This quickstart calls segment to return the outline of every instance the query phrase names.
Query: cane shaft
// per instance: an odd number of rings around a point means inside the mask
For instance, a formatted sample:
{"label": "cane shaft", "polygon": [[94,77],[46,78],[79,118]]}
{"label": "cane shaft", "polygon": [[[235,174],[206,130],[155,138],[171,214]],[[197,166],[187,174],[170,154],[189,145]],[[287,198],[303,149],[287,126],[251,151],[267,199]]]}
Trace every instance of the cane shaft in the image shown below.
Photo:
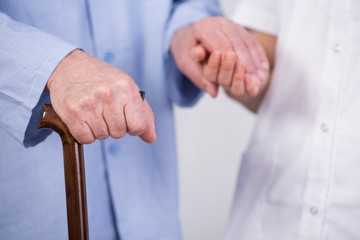
{"label": "cane shaft", "polygon": [[65,182],[66,194],[67,210],[68,230],[69,240],[88,240],[88,233],[87,209],[86,196],[85,173],[82,143],[80,145],[71,134],[67,127],[57,115],[51,105],[44,105],[41,121],[38,128],[49,128],[57,132],[60,136],[62,141],[64,157],[64,164]]}

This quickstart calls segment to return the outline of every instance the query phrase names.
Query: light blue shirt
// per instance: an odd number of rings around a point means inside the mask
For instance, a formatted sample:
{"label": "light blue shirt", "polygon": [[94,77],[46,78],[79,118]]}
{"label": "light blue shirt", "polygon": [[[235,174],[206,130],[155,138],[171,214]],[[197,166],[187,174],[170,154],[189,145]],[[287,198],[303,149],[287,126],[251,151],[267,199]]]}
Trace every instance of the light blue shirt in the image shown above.
{"label": "light blue shirt", "polygon": [[59,62],[73,49],[79,48],[127,72],[146,93],[146,97],[154,111],[157,136],[155,144],[146,144],[136,137],[127,137],[118,140],[110,139],[84,146],[85,157],[90,238],[103,240],[120,238],[126,240],[161,239],[181,239],[181,232],[178,216],[178,201],[177,168],[174,130],[173,107],[174,102],[182,106],[192,106],[202,93],[179,72],[168,52],[170,39],[178,28],[208,16],[221,14],[216,0],[171,1],[167,0],[101,0],[31,0],[0,0],[0,77],[0,239],[67,239],[66,207],[61,139],[47,130],[37,130],[40,109],[43,103],[49,103],[49,97],[43,90],[50,75]]}

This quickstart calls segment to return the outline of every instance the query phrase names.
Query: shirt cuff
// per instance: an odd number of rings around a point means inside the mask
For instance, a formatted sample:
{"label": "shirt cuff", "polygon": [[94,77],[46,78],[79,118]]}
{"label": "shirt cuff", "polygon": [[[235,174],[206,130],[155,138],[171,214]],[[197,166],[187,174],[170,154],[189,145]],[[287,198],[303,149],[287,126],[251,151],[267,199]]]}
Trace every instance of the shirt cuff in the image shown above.
{"label": "shirt cuff", "polygon": [[200,90],[184,75],[180,71],[177,67],[170,51],[171,40],[176,31],[182,27],[196,22],[210,16],[221,16],[223,15],[220,7],[217,1],[211,0],[204,1],[184,1],[179,3],[175,3],[173,8],[171,17],[166,28],[164,50],[164,58],[166,62],[168,79],[168,90],[170,95],[170,99],[178,105],[183,107],[194,105],[202,95],[202,91]]}
{"label": "shirt cuff", "polygon": [[49,130],[45,129],[40,130],[37,128],[40,120],[42,108],[43,104],[51,104],[49,92],[43,92],[49,78],[56,67],[60,62],[63,59],[71,52],[76,49],[73,45],[64,43],[55,48],[54,50],[45,61],[39,71],[34,81],[34,83],[26,100],[24,108],[18,112],[26,114],[20,118],[29,119],[29,123],[24,126],[25,132],[21,131],[23,135],[23,143],[25,147],[34,146],[45,139],[51,132]]}

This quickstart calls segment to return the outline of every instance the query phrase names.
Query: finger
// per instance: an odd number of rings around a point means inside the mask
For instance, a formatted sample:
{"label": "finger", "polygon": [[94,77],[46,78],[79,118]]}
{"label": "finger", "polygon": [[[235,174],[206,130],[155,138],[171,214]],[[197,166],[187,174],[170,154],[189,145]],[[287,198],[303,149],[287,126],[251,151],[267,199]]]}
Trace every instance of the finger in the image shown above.
{"label": "finger", "polygon": [[208,81],[207,80],[203,75],[203,70],[202,65],[190,59],[187,60],[188,64],[183,65],[183,71],[189,79],[191,79],[194,84],[200,89],[205,91],[211,95],[214,99],[217,96],[218,92],[218,86],[215,84]]}
{"label": "finger", "polygon": [[228,38],[231,42],[235,52],[236,52],[238,59],[239,59],[243,62],[246,67],[246,72],[250,74],[255,74],[257,69],[251,56],[247,45],[243,38],[247,35],[251,34],[245,31],[240,31],[244,28],[243,27],[239,25],[232,22],[227,25],[223,27],[224,33]]}
{"label": "finger", "polygon": [[239,28],[239,31],[242,38],[249,52],[249,54],[257,70],[262,68],[262,63],[261,58],[258,54],[258,47],[260,44],[255,37],[251,35],[248,31],[242,28]]}
{"label": "finger", "polygon": [[147,127],[144,133],[142,133],[139,137],[144,141],[148,143],[152,143],[155,142],[156,138],[155,126],[154,119],[154,115],[152,110],[147,101],[145,99],[145,103],[148,116],[149,122]]}
{"label": "finger", "polygon": [[110,105],[105,105],[104,108],[103,116],[106,123],[111,137],[116,139],[124,137],[127,133],[127,127],[125,119],[123,105],[121,104],[112,104]]}
{"label": "finger", "polygon": [[241,61],[237,61],[236,64],[235,68],[235,72],[233,78],[231,86],[230,91],[233,95],[240,95],[244,94],[245,74],[245,68]]}
{"label": "finger", "polygon": [[191,55],[194,61],[199,62],[199,63],[205,61],[207,57],[207,53],[205,49],[202,44],[199,44],[197,45],[191,49]]}
{"label": "finger", "polygon": [[247,93],[250,97],[254,97],[258,94],[259,88],[259,81],[256,75],[252,75],[246,74],[245,77],[245,88]]}
{"label": "finger", "polygon": [[235,51],[237,55],[238,59],[239,59],[243,62],[246,67],[246,72],[250,73],[248,74],[252,74],[256,73],[256,68],[254,63],[252,59],[249,54],[249,52],[245,44],[242,40],[234,40],[235,43],[234,44]]}
{"label": "finger", "polygon": [[267,71],[270,69],[270,65],[265,51],[259,40],[258,40],[256,36],[255,36],[245,29],[241,29],[241,31],[245,31],[248,33],[250,33],[245,36],[249,36],[245,41],[248,47],[252,49],[251,56],[253,56],[253,59],[258,59],[258,61],[255,61],[256,67],[265,71]]}
{"label": "finger", "polygon": [[96,139],[92,131],[85,121],[79,122],[65,122],[64,120],[64,123],[68,126],[69,130],[73,136],[79,143],[84,144],[89,144],[95,141]]}
{"label": "finger", "polygon": [[135,97],[133,93],[132,95],[128,97],[130,98],[124,108],[124,111],[125,119],[127,127],[127,131],[130,135],[134,136],[138,136],[145,132],[146,129],[149,121],[148,116],[148,115],[145,104],[142,100],[138,93],[137,92],[136,97]]}
{"label": "finger", "polygon": [[55,111],[68,128],[73,137],[80,143],[83,144],[89,144],[95,141],[95,137],[87,124],[83,114],[79,105],[71,103],[65,101],[63,105],[59,108],[55,105],[57,104],[53,105]]}
{"label": "finger", "polygon": [[109,133],[107,125],[105,121],[104,120],[102,112],[99,110],[95,110],[94,113],[88,114],[86,118],[86,122],[89,127],[91,130],[95,138],[101,140],[105,139],[109,137]]}
{"label": "finger", "polygon": [[260,43],[257,38],[245,29],[241,27],[242,28],[238,28],[239,33],[242,37],[243,40],[249,51],[249,54],[253,62],[256,69],[255,72],[251,72],[252,74],[256,74],[261,82],[265,81],[266,79],[267,73],[269,69],[269,62],[266,55],[265,51]]}
{"label": "finger", "polygon": [[260,60],[260,66],[258,67],[257,74],[260,79],[261,82],[263,82],[267,80],[270,68],[270,64],[265,51],[261,44],[259,42],[255,47]]}
{"label": "finger", "polygon": [[204,67],[204,75],[207,80],[213,83],[216,83],[217,81],[219,71],[221,63],[221,52],[219,51],[214,51],[210,56],[208,62]]}
{"label": "finger", "polygon": [[236,60],[236,54],[232,51],[230,51],[223,55],[223,57],[221,60],[221,65],[218,79],[218,83],[223,86],[225,87],[229,87],[231,85],[231,81],[233,76],[234,68]]}

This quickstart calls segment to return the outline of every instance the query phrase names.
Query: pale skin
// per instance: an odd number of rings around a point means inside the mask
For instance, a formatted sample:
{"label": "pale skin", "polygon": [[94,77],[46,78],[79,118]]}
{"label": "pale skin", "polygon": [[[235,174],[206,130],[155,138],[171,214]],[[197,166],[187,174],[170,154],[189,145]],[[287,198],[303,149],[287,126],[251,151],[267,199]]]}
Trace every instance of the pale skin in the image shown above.
{"label": "pale skin", "polygon": [[[139,93],[139,88],[130,76],[121,70],[99,60],[80,50],[74,50],[60,62],[48,80],[47,86],[54,109],[59,116],[65,123],[78,142],[87,144],[93,142],[97,139],[102,140],[109,137],[120,138],[128,134],[139,137],[144,141],[152,144],[156,139],[154,120],[154,115],[147,101],[142,100]],[[209,17],[196,23],[181,28],[174,35],[171,42],[171,51],[179,68],[194,84],[214,97],[217,95],[219,83],[223,86],[228,86],[235,93],[242,93],[241,86],[236,87],[238,77],[243,79],[245,75],[253,82],[263,82],[270,66],[265,54],[257,40],[240,26],[227,19],[219,17]],[[204,49],[203,54],[205,58],[207,52],[211,53],[209,62],[198,61],[194,56],[201,55],[198,46]],[[218,72],[218,77],[211,78],[213,74],[212,66],[219,65]],[[238,71],[233,72],[235,60]],[[229,65],[219,63],[228,61]]]}
{"label": "pale skin", "polygon": [[[233,70],[236,62],[237,69],[236,74],[245,76],[250,81],[256,85],[251,88],[259,87],[261,82],[265,81],[269,70],[269,63],[265,53],[258,40],[253,35],[248,33],[244,28],[228,19],[221,17],[208,17],[196,23],[184,27],[177,31],[172,39],[171,50],[179,69],[201,89],[209,93],[212,97],[216,97],[218,93],[218,86],[228,86],[233,85],[232,89],[236,93],[241,92],[242,85],[237,83],[233,84]],[[257,91],[251,90],[255,96]],[[178,47],[182,44],[182,48]],[[208,53],[212,53],[209,57]]]}
{"label": "pale skin", "polygon": [[251,74],[247,73],[246,63],[247,59],[243,59],[240,57],[234,58],[235,54],[232,50],[221,55],[218,50],[213,51],[208,57],[206,57],[204,45],[200,44],[193,48],[194,55],[194,59],[199,62],[203,62],[203,71],[204,71],[208,81],[215,83],[224,88],[230,97],[240,102],[250,110],[256,112],[260,104],[269,84],[272,69],[274,65],[276,42],[277,38],[275,36],[249,29],[248,33],[254,36],[261,45],[266,56],[269,61],[269,71],[264,73],[263,78],[259,81],[252,79]]}
{"label": "pale skin", "polygon": [[114,138],[120,138],[124,136],[128,133],[134,136],[138,136],[146,142],[150,143],[154,142],[156,138],[153,113],[147,101],[143,101],[139,94],[139,88],[131,78],[124,72],[87,54],[80,50],[75,50],[62,60],[52,74],[47,84],[50,94],[52,104],[55,111],[68,127],[73,136],[81,143],[89,144],[98,139],[105,139],[110,136]]}
{"label": "pale skin", "polygon": [[[250,110],[255,113],[256,113],[270,82],[271,78],[271,73],[274,66],[275,58],[276,43],[277,39],[275,36],[254,30],[249,29],[249,32],[255,36],[261,44],[269,60],[270,66],[269,73],[267,76],[266,80],[261,83],[258,93],[254,96],[245,92],[239,94],[228,90],[226,91],[229,96],[235,100],[241,103]],[[245,82],[246,85],[246,79]]]}

